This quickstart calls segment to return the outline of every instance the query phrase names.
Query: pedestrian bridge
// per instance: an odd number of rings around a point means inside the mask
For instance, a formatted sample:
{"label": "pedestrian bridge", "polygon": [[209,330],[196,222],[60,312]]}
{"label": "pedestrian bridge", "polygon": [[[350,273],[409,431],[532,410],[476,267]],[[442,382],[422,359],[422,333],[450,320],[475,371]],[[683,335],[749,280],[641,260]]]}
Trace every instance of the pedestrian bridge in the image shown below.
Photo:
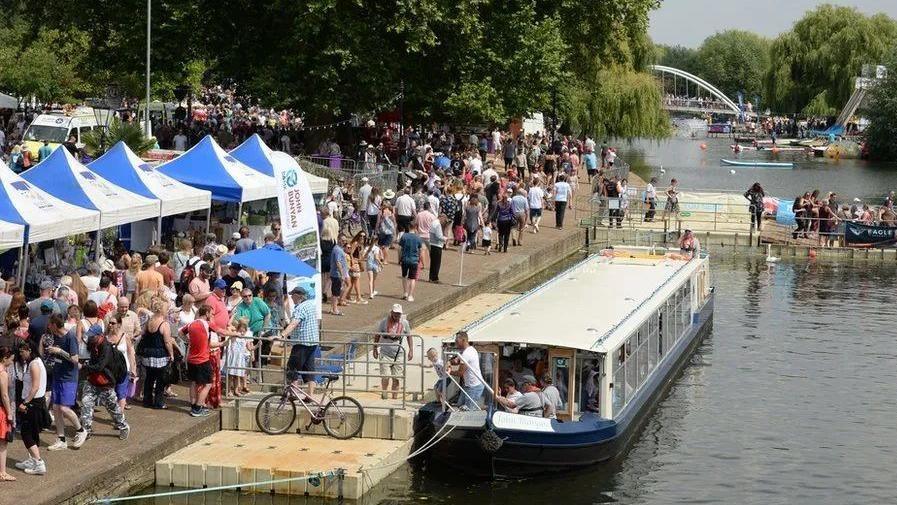
{"label": "pedestrian bridge", "polygon": [[[661,78],[663,93],[667,94],[667,81],[672,80],[673,94],[664,97],[663,106],[667,111],[707,114],[741,115],[742,111],[739,105],[714,86],[701,78],[685,71],[671,67],[660,65],[650,65],[649,68]],[[683,89],[684,84],[685,96],[679,96],[679,92]],[[701,96],[702,89],[707,96]],[[752,115],[751,111],[745,114]],[[679,83],[680,79],[683,84]]]}

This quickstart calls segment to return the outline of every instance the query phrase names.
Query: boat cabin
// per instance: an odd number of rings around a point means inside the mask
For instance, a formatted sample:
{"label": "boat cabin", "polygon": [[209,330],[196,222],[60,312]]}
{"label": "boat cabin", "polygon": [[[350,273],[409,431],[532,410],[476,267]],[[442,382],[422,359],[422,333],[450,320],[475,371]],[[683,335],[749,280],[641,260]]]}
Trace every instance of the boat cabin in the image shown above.
{"label": "boat cabin", "polygon": [[513,378],[519,387],[521,377],[532,374],[543,388],[547,377],[558,389],[561,397],[557,410],[559,420],[574,421],[589,411],[607,419],[619,419],[630,411],[636,411],[647,396],[641,391],[653,391],[688,346],[687,334],[711,293],[708,258],[685,259],[662,249],[628,248],[614,250],[590,257],[546,283],[515,299],[465,328],[471,342],[480,354],[481,373],[490,387],[497,392],[505,378]]}

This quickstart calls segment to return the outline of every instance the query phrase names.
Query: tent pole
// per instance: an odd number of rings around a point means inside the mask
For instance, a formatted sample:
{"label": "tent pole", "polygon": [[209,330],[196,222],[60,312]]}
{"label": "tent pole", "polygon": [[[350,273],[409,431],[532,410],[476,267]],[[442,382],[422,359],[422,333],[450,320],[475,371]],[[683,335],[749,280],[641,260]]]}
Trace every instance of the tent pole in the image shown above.
{"label": "tent pole", "polygon": [[206,229],[206,234],[208,234],[210,230],[211,209],[211,201],[207,210]]}
{"label": "tent pole", "polygon": [[96,232],[95,243],[95,261],[99,262],[100,260],[101,248],[102,250],[101,238],[102,228],[98,228]]}
{"label": "tent pole", "polygon": [[18,283],[21,288],[23,284],[21,280],[23,276],[24,266],[23,261],[24,263],[24,254],[26,245],[22,245],[20,249],[18,260],[16,278]]}
{"label": "tent pole", "polygon": [[162,240],[162,217],[161,212],[157,219],[157,227],[156,234],[157,232],[156,240],[156,244],[158,245],[162,245],[163,241]]}
{"label": "tent pole", "polygon": [[24,257],[24,265],[22,269],[22,274],[20,284],[24,292],[25,281],[27,276],[27,271],[29,264],[30,256],[28,248],[30,246],[26,244],[25,248]]}
{"label": "tent pole", "polygon": [[237,222],[238,228],[242,226],[241,222],[242,214],[243,203],[241,200],[238,205]]}

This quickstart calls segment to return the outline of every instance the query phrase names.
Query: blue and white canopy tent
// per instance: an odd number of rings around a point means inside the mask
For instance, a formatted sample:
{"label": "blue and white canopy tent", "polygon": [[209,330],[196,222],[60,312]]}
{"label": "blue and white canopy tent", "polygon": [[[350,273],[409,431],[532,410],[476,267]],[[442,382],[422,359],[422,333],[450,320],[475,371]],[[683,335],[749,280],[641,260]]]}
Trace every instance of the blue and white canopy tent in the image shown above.
{"label": "blue and white canopy tent", "polygon": [[213,200],[226,202],[243,203],[276,197],[275,181],[272,177],[249,167],[224,151],[208,134],[200,142],[180,156],[158,167],[158,171],[192,187],[211,191]]}
{"label": "blue and white canopy tent", "polygon": [[[285,153],[272,151],[265,143],[258,134],[253,134],[239,146],[230,152],[233,157],[250,167],[266,175],[273,177],[275,163],[288,163],[293,166],[299,167],[298,163],[290,156]],[[312,194],[317,195],[326,194],[328,189],[328,179],[305,172],[305,176],[311,188]]]}
{"label": "blue and white canopy tent", "polygon": [[160,172],[151,164],[144,162],[123,142],[119,142],[98,159],[88,165],[89,169],[102,177],[123,188],[146,198],[157,199],[161,202],[157,225],[157,234],[161,238],[161,218],[200,210],[209,210],[211,203],[211,192],[186,185]]}
{"label": "blue and white canopy tent", "polygon": [[101,212],[98,230],[151,218],[158,218],[160,206],[159,200],[144,197],[116,185],[95,173],[75,159],[66,148],[60,146],[45,160],[21,174],[23,178],[52,195],[71,204]]}
{"label": "blue and white canopy tent", "polygon": [[[19,245],[26,245],[66,237],[72,235],[96,231],[99,227],[100,213],[95,210],[88,209],[67,203],[47,193],[10,170],[6,164],[0,161],[0,220],[20,225],[24,227],[24,240]],[[20,260],[20,279],[27,269],[27,254],[24,262]]]}

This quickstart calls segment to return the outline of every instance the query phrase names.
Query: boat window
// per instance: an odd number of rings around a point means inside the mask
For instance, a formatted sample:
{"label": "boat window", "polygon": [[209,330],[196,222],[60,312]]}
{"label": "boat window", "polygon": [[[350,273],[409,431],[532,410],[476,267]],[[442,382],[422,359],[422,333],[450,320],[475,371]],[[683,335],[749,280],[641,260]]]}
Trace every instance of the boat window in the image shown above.
{"label": "boat window", "polygon": [[649,323],[646,321],[642,326],[639,332],[640,338],[640,349],[638,357],[639,361],[639,385],[643,384],[650,373],[652,369],[649,358],[654,355],[651,352]]}
{"label": "boat window", "polygon": [[661,358],[664,354],[667,348],[664,341],[664,309],[665,308],[661,307],[657,314],[658,328],[657,327],[658,353],[658,357]]}
{"label": "boat window", "polygon": [[625,345],[619,348],[615,353],[613,363],[614,363],[613,380],[613,411],[615,416],[622,409],[626,401],[626,390],[625,363],[626,359],[625,352]]}
{"label": "boat window", "polygon": [[647,326],[648,352],[648,366],[649,372],[654,370],[658,361],[658,338],[657,323],[658,319],[657,314],[651,316],[646,324]]}
{"label": "boat window", "polygon": [[637,348],[633,347],[635,336],[628,338],[625,347],[626,351],[625,376],[625,384],[626,404],[630,401],[633,394],[637,388],[638,383],[637,370],[638,372],[637,361]]}
{"label": "boat window", "polygon": [[[573,411],[573,392],[571,383],[573,380],[574,350],[567,348],[550,348],[548,356],[549,358],[549,370],[546,374],[550,374],[552,384],[557,388],[560,401],[556,408],[558,419],[567,420],[572,419]],[[548,386],[544,381],[540,379],[540,383],[543,388]]]}
{"label": "boat window", "polygon": [[576,405],[574,410],[578,412],[584,412],[588,411],[593,412],[600,413],[600,388],[602,355],[582,351],[578,351],[576,360],[576,376],[575,380],[577,387],[575,401]]}

